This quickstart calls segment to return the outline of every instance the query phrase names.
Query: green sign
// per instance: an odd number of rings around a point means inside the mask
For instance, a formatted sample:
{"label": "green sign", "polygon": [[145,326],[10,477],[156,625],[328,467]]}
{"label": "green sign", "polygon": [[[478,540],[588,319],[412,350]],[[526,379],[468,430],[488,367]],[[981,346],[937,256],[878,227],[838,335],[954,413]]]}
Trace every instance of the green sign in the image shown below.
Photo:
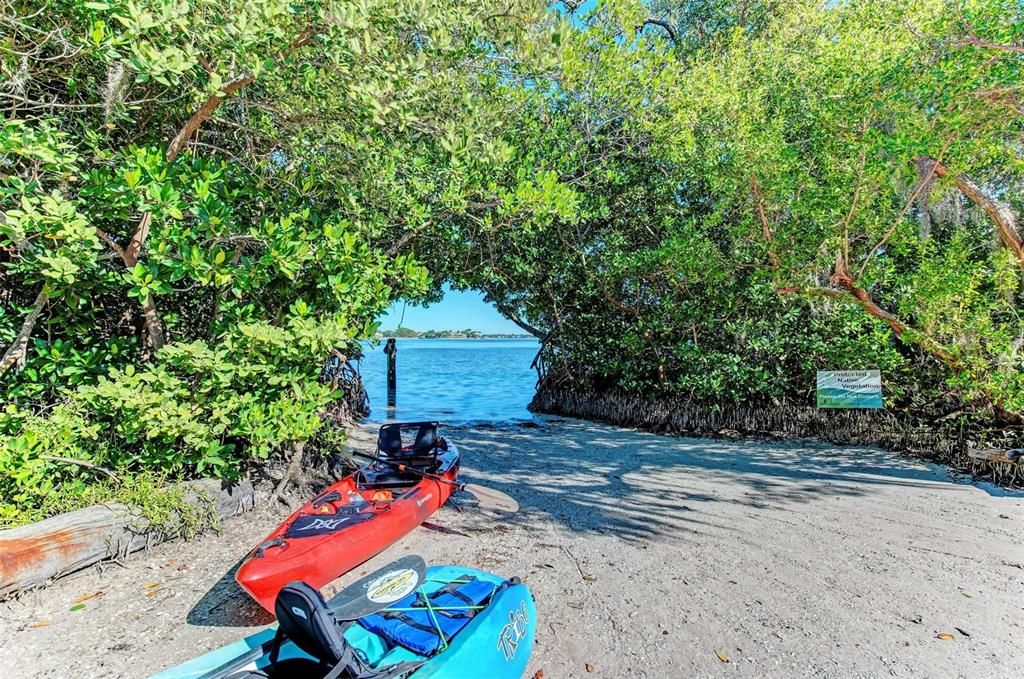
{"label": "green sign", "polygon": [[817,408],[848,408],[879,409],[883,407],[880,370],[847,370],[843,371],[817,371]]}

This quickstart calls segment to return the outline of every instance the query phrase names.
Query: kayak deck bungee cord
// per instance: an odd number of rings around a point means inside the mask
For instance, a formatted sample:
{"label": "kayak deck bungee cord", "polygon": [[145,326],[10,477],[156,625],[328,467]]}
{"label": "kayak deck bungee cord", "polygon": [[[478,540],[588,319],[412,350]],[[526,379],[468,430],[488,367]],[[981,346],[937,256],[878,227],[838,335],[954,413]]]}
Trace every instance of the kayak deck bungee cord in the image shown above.
{"label": "kayak deck bungee cord", "polygon": [[[278,623],[265,630],[156,675],[153,679],[286,679],[293,677],[344,679],[457,679],[465,677],[517,679],[524,674],[532,649],[536,630],[536,612],[531,592],[516,579],[507,580],[487,572],[456,566],[417,567],[420,557],[410,555],[348,587],[327,603],[316,589],[298,581],[283,588],[276,602]],[[353,613],[361,616],[349,622]]]}

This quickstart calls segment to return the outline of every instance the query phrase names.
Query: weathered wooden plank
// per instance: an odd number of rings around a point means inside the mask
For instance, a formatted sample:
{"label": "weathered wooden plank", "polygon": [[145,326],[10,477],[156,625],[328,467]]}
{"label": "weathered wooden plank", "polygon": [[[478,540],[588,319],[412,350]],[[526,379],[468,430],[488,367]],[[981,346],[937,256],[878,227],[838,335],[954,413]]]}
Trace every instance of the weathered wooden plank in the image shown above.
{"label": "weathered wooden plank", "polygon": [[[150,545],[177,536],[152,529],[145,518],[124,505],[112,504],[93,506],[56,516],[25,526],[0,531],[0,597],[47,582],[101,561],[126,555]],[[226,517],[251,509],[256,501],[251,483],[245,482],[223,489],[220,482],[212,480],[193,481],[189,496],[197,503],[212,500],[218,516]]]}

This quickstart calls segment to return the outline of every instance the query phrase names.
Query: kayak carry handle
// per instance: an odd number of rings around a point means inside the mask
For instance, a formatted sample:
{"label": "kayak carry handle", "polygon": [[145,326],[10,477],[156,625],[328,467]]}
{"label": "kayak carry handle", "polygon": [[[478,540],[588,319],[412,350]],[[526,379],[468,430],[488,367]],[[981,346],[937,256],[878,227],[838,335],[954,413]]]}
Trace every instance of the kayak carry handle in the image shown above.
{"label": "kayak carry handle", "polygon": [[274,538],[263,543],[254,551],[253,558],[262,558],[266,550],[273,547],[279,547],[283,548],[287,546],[286,541],[282,538]]}

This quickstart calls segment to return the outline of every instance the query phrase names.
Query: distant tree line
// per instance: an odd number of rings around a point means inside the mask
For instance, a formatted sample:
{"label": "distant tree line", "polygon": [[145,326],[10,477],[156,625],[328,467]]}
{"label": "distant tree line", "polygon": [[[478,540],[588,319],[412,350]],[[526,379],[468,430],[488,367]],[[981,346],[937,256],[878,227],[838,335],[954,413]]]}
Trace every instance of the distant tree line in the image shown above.
{"label": "distant tree line", "polygon": [[378,331],[377,337],[386,338],[408,338],[431,339],[509,339],[531,337],[527,333],[486,333],[472,329],[456,330],[435,330],[417,331],[403,326],[396,329]]}

